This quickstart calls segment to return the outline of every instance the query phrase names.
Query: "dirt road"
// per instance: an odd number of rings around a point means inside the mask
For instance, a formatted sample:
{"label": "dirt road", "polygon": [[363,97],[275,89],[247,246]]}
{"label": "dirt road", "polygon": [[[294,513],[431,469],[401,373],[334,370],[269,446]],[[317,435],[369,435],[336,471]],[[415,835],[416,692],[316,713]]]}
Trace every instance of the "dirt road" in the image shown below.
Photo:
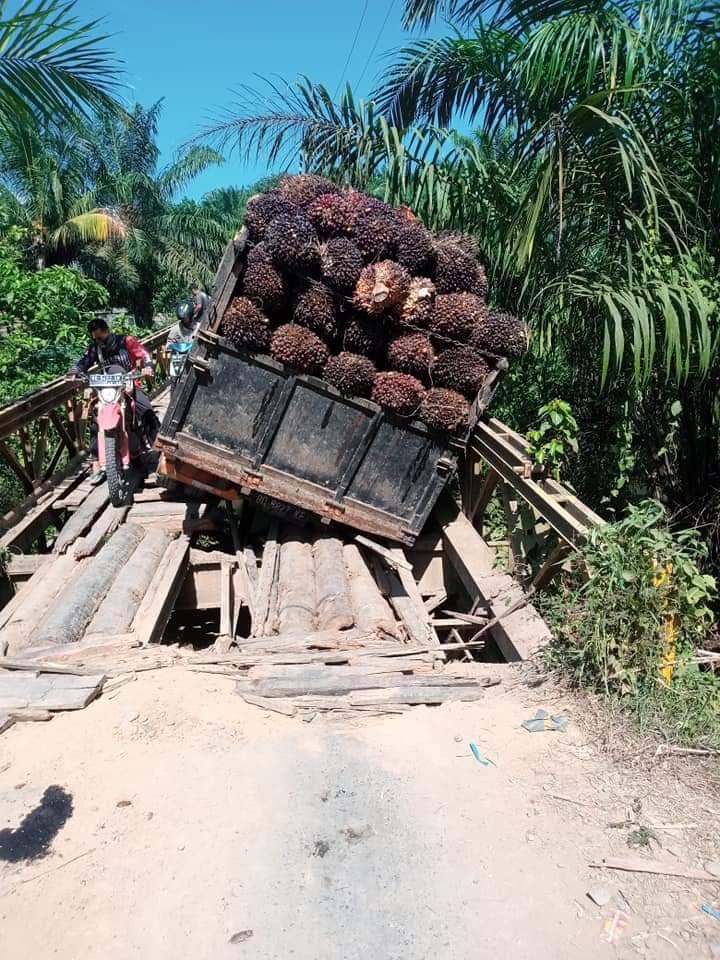
{"label": "dirt road", "polygon": [[[180,667],[142,675],[81,713],[58,716],[49,724],[18,724],[0,738],[0,955],[6,960],[168,958],[268,960],[398,960],[504,958],[544,960],[596,957],[711,957],[720,949],[720,923],[699,910],[704,902],[719,906],[720,884],[591,869],[589,863],[606,855],[650,855],[695,866],[720,857],[716,801],[704,790],[690,790],[661,767],[652,775],[607,760],[574,721],[565,734],[528,734],[519,724],[538,707],[574,709],[547,686],[528,691],[506,667],[506,681],[482,702],[416,709],[402,717],[340,722],[317,717],[312,723],[263,712],[240,701],[229,678],[188,672]],[[635,798],[641,798],[640,821],[654,828],[663,849],[653,840],[651,853],[628,849],[629,829],[609,829],[607,823],[624,819]],[[600,884],[609,898],[605,907],[594,905],[585,894]],[[484,766],[471,756],[469,740],[494,763]],[[616,933],[609,944],[605,924],[614,920]]]}

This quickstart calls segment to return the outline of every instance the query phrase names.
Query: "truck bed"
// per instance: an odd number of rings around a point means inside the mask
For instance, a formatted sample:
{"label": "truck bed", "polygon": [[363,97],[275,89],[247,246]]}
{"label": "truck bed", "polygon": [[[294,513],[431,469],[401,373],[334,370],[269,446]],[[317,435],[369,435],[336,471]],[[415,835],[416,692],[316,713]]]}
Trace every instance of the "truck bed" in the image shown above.
{"label": "truck bed", "polygon": [[[434,432],[421,422],[391,415],[369,400],[345,397],[327,383],[315,377],[294,374],[268,356],[241,351],[218,334],[222,317],[242,273],[244,240],[241,235],[224,257],[214,291],[215,306],[206,328],[200,332],[188,366],[174,390],[157,442],[163,455],[158,473],[229,500],[243,497],[299,521],[309,517],[346,524],[360,530],[410,544],[418,536],[440,493],[456,469],[465,441]],[[507,362],[499,360],[472,408],[471,428],[487,405]]]}

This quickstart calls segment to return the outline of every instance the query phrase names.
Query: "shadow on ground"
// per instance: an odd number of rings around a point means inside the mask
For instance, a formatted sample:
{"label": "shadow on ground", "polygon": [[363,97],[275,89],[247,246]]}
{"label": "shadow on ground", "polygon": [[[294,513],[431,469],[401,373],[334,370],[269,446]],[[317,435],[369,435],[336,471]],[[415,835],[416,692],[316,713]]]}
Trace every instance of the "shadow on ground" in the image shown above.
{"label": "shadow on ground", "polygon": [[73,810],[73,796],[61,787],[54,785],[46,789],[37,807],[30,812],[16,829],[5,829],[0,832],[0,861],[17,862],[24,860],[33,860],[46,856],[52,842],[72,814]]}

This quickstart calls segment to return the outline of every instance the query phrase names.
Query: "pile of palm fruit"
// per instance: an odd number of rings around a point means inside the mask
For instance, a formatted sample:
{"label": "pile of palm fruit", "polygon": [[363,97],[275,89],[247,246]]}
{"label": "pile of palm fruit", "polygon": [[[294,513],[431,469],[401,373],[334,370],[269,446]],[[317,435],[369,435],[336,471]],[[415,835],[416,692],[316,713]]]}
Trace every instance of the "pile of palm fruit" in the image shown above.
{"label": "pile of palm fruit", "polygon": [[370,398],[392,414],[421,420],[432,429],[461,435],[467,429],[471,405],[497,357],[519,357],[528,347],[527,327],[512,314],[488,308],[486,276],[471,238],[457,234],[433,236],[407,207],[394,208],[375,198],[310,174],[284,177],[276,189],[249,199],[245,224],[249,235],[246,266],[236,295],[224,315],[220,332],[238,348],[268,354],[294,372],[321,376],[345,396]]}

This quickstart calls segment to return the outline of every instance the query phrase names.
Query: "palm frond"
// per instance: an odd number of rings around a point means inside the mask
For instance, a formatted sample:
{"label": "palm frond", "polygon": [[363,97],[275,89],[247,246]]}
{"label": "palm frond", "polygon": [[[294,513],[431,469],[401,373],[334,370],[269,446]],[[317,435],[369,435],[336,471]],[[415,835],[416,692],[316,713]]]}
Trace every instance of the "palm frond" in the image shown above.
{"label": "palm frond", "polygon": [[85,115],[100,110],[118,111],[119,107],[116,97],[120,73],[119,65],[113,54],[102,45],[108,38],[96,33],[99,21],[82,21],[74,14],[75,0],[24,0],[14,14],[8,15],[6,2],[0,8],[0,126],[9,123],[20,112],[50,117],[59,114],[69,119],[75,114]]}
{"label": "palm frond", "polygon": [[224,157],[216,151],[204,146],[197,145],[183,150],[174,163],[161,172],[157,179],[157,184],[160,195],[166,200],[170,200],[185,186],[210,167],[224,163]]}
{"label": "palm frond", "polygon": [[[390,67],[382,74],[372,98],[391,122],[402,127],[425,121],[447,126],[455,112],[465,114],[470,121],[480,117],[487,103],[489,85],[506,84],[510,63],[518,41],[509,34],[501,31],[487,31],[480,26],[472,37],[467,38],[457,34],[451,37],[421,40],[395,53]],[[506,87],[506,96],[510,95],[511,89]]]}
{"label": "palm frond", "polygon": [[71,217],[51,233],[49,239],[53,246],[60,247],[67,246],[74,242],[105,243],[113,239],[123,239],[127,234],[127,226],[122,217],[115,211],[104,209],[98,209],[80,213]]}

